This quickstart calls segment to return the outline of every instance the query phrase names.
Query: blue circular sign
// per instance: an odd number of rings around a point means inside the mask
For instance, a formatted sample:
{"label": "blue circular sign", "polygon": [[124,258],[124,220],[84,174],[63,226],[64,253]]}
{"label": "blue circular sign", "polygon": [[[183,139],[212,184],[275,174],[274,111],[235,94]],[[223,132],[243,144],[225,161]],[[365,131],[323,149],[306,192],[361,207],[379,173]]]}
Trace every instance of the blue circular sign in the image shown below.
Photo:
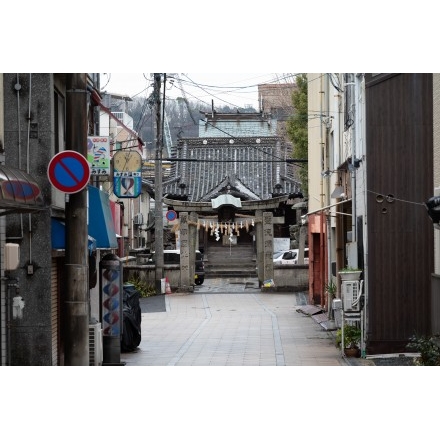
{"label": "blue circular sign", "polygon": [[168,221],[172,221],[176,219],[177,217],[177,213],[173,210],[168,210],[166,214],[166,218]]}
{"label": "blue circular sign", "polygon": [[91,172],[90,164],[82,154],[73,150],[65,150],[55,155],[49,163],[47,173],[50,182],[54,187],[63,192],[71,194],[78,192],[85,188],[90,180]]}

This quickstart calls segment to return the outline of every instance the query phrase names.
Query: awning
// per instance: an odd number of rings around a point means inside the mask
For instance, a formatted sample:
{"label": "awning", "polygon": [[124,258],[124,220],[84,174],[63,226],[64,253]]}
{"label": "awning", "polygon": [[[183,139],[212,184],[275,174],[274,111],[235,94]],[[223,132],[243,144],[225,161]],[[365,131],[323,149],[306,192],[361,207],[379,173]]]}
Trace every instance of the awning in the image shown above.
{"label": "awning", "polygon": [[[65,229],[65,223],[55,218],[51,218],[51,237],[52,249],[65,250],[66,247],[65,242],[66,242],[65,237],[66,234]],[[88,249],[90,253],[96,249],[96,240],[89,235],[88,238]]]}
{"label": "awning", "polygon": [[[107,249],[118,248],[118,244],[111,213],[109,199],[108,195],[95,187],[88,186],[89,207],[88,218],[88,245],[89,251],[97,249]],[[52,249],[65,249],[65,223],[56,219],[52,218]]]}
{"label": "awning", "polygon": [[44,203],[41,191],[35,180],[28,174],[18,169],[4,165],[0,165],[0,210],[5,210],[0,212],[0,216],[12,213],[23,213],[37,211],[45,209]]}
{"label": "awning", "polygon": [[118,248],[118,244],[111,211],[109,198],[108,194],[92,186],[88,186],[89,210],[88,233],[96,239],[97,248],[103,249]]}
{"label": "awning", "polygon": [[344,194],[344,190],[342,186],[343,185],[336,185],[336,186],[332,193],[330,197],[333,199],[342,198]]}

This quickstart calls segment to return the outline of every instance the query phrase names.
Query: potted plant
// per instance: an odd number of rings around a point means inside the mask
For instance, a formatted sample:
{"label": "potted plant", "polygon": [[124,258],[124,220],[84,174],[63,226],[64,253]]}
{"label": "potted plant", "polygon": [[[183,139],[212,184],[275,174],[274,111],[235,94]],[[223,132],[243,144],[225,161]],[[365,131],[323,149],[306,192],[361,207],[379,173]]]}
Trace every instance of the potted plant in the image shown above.
{"label": "potted plant", "polygon": [[348,266],[338,271],[342,281],[355,281],[359,280],[360,276],[361,276],[362,270],[358,268],[355,268]]}
{"label": "potted plant", "polygon": [[330,282],[325,284],[325,290],[327,293],[329,297],[329,301],[333,300],[335,298],[336,294],[337,287],[332,278],[330,281]]}
{"label": "potted plant", "polygon": [[361,329],[355,325],[345,324],[342,332],[342,328],[337,330],[336,335],[336,342],[337,346],[340,346],[342,341],[342,333],[344,338],[344,352],[346,356],[351,357],[358,357],[360,352],[361,333]]}

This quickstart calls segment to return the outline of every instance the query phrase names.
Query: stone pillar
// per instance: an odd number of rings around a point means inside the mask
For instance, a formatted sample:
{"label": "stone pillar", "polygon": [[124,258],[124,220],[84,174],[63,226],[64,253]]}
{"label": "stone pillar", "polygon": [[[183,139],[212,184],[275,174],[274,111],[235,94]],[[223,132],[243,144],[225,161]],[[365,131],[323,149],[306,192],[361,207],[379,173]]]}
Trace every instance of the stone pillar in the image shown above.
{"label": "stone pillar", "polygon": [[273,256],[273,214],[270,212],[264,212],[262,217],[263,221],[262,229],[263,237],[263,259],[264,277],[263,281],[269,279],[274,279]]}
{"label": "stone pillar", "polygon": [[299,233],[298,254],[298,264],[304,264],[304,254],[306,239],[307,230],[307,226],[303,225],[302,224],[299,228]]}
{"label": "stone pillar", "polygon": [[188,227],[189,235],[188,233],[189,241],[188,239],[189,251],[189,272],[190,286],[194,287],[195,273],[195,252],[198,247],[198,236],[197,223],[198,215],[194,212],[189,213],[189,223]]}
{"label": "stone pillar", "polygon": [[270,212],[264,212],[261,210],[256,210],[255,218],[256,238],[257,255],[258,277],[260,286],[263,284],[264,280],[270,279],[274,279],[273,258],[273,214]]}
{"label": "stone pillar", "polygon": [[[189,291],[193,286],[190,277],[190,244],[189,223],[190,221],[188,212],[179,212],[180,228],[180,280],[179,291]],[[194,279],[194,272],[193,277]]]}
{"label": "stone pillar", "polygon": [[256,259],[258,271],[258,278],[260,287],[263,283],[264,279],[264,263],[263,240],[263,231],[262,214],[263,216],[262,210],[255,210],[255,227],[256,249]]}

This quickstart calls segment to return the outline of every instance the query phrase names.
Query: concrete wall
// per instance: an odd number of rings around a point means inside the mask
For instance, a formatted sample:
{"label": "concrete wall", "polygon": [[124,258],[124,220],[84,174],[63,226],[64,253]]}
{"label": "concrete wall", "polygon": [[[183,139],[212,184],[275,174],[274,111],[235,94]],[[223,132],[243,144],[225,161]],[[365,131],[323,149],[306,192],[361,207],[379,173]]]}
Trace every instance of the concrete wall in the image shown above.
{"label": "concrete wall", "polygon": [[[281,291],[296,292],[308,290],[308,279],[309,265],[283,265],[274,267],[274,279],[275,287],[270,289],[274,291]],[[138,279],[154,286],[155,284],[155,274],[154,265],[143,264],[139,265],[135,264],[124,265],[123,269],[124,273],[124,282],[128,282],[132,278]],[[169,264],[171,265],[164,265],[164,277],[168,278],[170,285],[172,291],[192,291],[193,289],[180,286],[180,272],[179,265]],[[262,290],[267,290],[267,288],[262,288]]]}
{"label": "concrete wall", "polygon": [[[6,220],[6,241],[20,244],[20,263],[18,268],[10,273],[11,278],[16,278],[20,289],[20,294],[25,302],[22,319],[14,320],[11,327],[10,341],[11,355],[10,364],[15,366],[20,365],[49,366],[53,363],[52,352],[51,263],[51,251],[50,209],[32,214],[9,214]],[[29,166],[29,174],[36,180],[42,191],[45,205],[51,206],[51,186],[47,178],[47,166],[54,153],[54,91],[53,74],[27,74],[21,73],[17,79],[17,73],[3,75],[4,107],[4,138],[6,165],[26,170]],[[26,274],[28,264],[33,264],[33,275]],[[17,83],[21,87],[18,94],[16,88]],[[27,133],[30,126],[31,132]],[[29,112],[31,116],[27,119]]]}
{"label": "concrete wall", "polygon": [[309,284],[309,265],[284,265],[280,266],[274,266],[274,275],[275,291],[282,291],[297,292],[302,291],[307,292]]}
{"label": "concrete wall", "polygon": [[[155,266],[150,264],[151,265],[124,265],[123,269],[124,275],[124,282],[128,282],[132,278],[137,279],[148,284],[155,286]],[[176,264],[164,264],[164,278],[168,278],[170,285],[172,291],[182,290],[180,279],[180,266]],[[194,286],[188,286],[190,287],[185,287],[185,291],[192,291]]]}

